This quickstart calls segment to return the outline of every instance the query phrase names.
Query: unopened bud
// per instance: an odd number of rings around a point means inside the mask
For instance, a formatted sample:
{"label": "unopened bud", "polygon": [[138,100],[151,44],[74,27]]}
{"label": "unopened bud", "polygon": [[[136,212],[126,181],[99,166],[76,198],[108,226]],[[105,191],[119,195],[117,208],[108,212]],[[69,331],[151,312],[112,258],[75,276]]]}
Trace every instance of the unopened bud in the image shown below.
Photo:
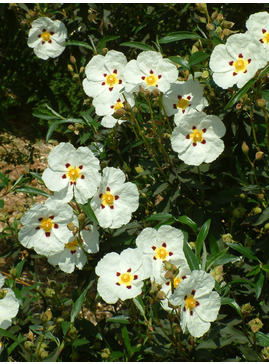
{"label": "unopened bud", "polygon": [[16,277],[18,273],[17,269],[13,267],[14,268],[11,268],[9,272],[14,279]]}
{"label": "unopened bud", "polygon": [[209,77],[209,71],[205,70],[204,72],[203,70],[201,77],[205,79]]}
{"label": "unopened bud", "polygon": [[84,72],[85,67],[81,66],[79,70],[79,72],[80,74]]}
{"label": "unopened bud", "polygon": [[193,54],[199,51],[199,50],[195,44],[192,46],[191,53],[192,54]]}
{"label": "unopened bud", "polygon": [[50,320],[52,317],[52,313],[50,309],[47,309],[45,313],[44,311],[40,316],[40,318],[42,322],[46,322]]}
{"label": "unopened bud", "polygon": [[169,261],[165,261],[164,266],[165,269],[169,271],[172,270],[172,265]]}
{"label": "unopened bud", "polygon": [[258,318],[254,318],[256,319],[251,320],[248,324],[250,327],[253,333],[257,333],[263,326],[263,325],[262,321]]}
{"label": "unopened bud", "polygon": [[32,351],[30,350],[34,347],[34,343],[30,341],[25,341],[24,344],[25,349],[29,351]]}
{"label": "unopened bud", "polygon": [[120,118],[126,113],[126,110],[122,108],[121,108],[117,110],[116,110],[113,116],[117,118],[117,117]]}
{"label": "unopened bud", "polygon": [[174,275],[173,272],[172,273],[169,269],[167,272],[166,270],[165,276],[164,274],[165,279],[169,280],[173,278]]}
{"label": "unopened bud", "polygon": [[101,352],[101,358],[106,359],[108,359],[110,356],[110,349],[108,348],[104,348]]}
{"label": "unopened bud", "polygon": [[201,12],[201,13],[205,13],[206,15],[207,11],[207,4],[205,3],[196,3],[195,5],[197,10]]}
{"label": "unopened bud", "polygon": [[133,113],[137,113],[138,110],[137,107],[133,107],[132,110]]}
{"label": "unopened bud", "polygon": [[7,289],[0,289],[0,299],[6,298],[5,297],[7,293]]}
{"label": "unopened bud", "polygon": [[70,221],[67,225],[67,228],[71,231],[73,231],[75,229],[75,225],[71,222]]}
{"label": "unopened bud", "polygon": [[74,64],[76,63],[76,60],[74,56],[70,55],[70,62]]}
{"label": "unopened bud", "polygon": [[262,98],[260,98],[256,100],[255,103],[257,107],[262,108],[266,107],[266,100]]}
{"label": "unopened bud", "polygon": [[224,243],[229,242],[229,243],[234,242],[232,235],[229,233],[225,234],[224,234],[220,237],[222,237],[222,240]]}
{"label": "unopened bud", "polygon": [[246,315],[251,313],[253,310],[253,308],[250,303],[249,303],[242,305],[240,309],[242,313],[242,314]]}
{"label": "unopened bud", "polygon": [[220,36],[221,35],[223,31],[221,27],[217,27],[215,31],[216,31],[216,33]]}
{"label": "unopened bud", "polygon": [[79,79],[79,75],[78,74],[74,74],[72,77],[75,79]]}
{"label": "unopened bud", "polygon": [[218,15],[218,11],[217,10],[213,12],[211,16],[211,19],[214,20],[216,19]]}
{"label": "unopened bud", "polygon": [[154,89],[152,93],[154,97],[156,97],[160,95],[161,91],[160,90],[156,88],[157,89]]}
{"label": "unopened bud", "polygon": [[210,273],[217,282],[220,283],[223,281],[223,266],[221,265],[219,266],[218,266],[211,270]]}
{"label": "unopened bud", "polygon": [[269,230],[269,223],[266,223],[264,227],[266,230]]}
{"label": "unopened bud", "polygon": [[157,294],[157,298],[160,300],[162,300],[166,298],[166,294],[162,291],[159,291]]}
{"label": "unopened bud", "polygon": [[70,72],[73,72],[74,70],[72,65],[70,64],[69,63],[67,67]]}
{"label": "unopened bud", "polygon": [[208,23],[206,26],[206,28],[209,32],[210,31],[214,30],[214,25],[212,23]]}
{"label": "unopened bud", "polygon": [[245,141],[244,141],[241,148],[242,148],[242,150],[244,154],[248,154],[249,150],[249,148]]}
{"label": "unopened bud", "polygon": [[254,207],[256,208],[252,208],[254,209],[252,210],[255,215],[258,214],[260,214],[262,211],[263,210],[259,207]]}
{"label": "unopened bud", "polygon": [[74,126],[70,124],[70,126],[69,124],[67,128],[72,131],[74,130]]}
{"label": "unopened bud", "polygon": [[234,23],[233,22],[224,20],[221,25],[225,28],[227,29],[231,29],[233,27]]}
{"label": "unopened bud", "polygon": [[84,222],[86,218],[86,214],[83,212],[79,214],[78,217],[78,221],[83,222]]}
{"label": "unopened bud", "polygon": [[247,196],[243,193],[241,193],[240,196],[240,198],[245,199],[246,197]]}
{"label": "unopened bud", "polygon": [[256,160],[260,160],[264,158],[263,157],[264,153],[262,151],[258,151],[255,155]]}
{"label": "unopened bud", "polygon": [[179,271],[178,267],[173,264],[172,265],[171,269],[173,273],[177,275]]}
{"label": "unopened bud", "polygon": [[51,297],[55,296],[55,291],[54,290],[50,288],[46,288],[44,296],[45,295],[46,297],[53,298]]}
{"label": "unopened bud", "polygon": [[246,209],[241,207],[238,207],[234,209],[233,212],[233,216],[237,218],[242,218],[246,212],[247,211]]}
{"label": "unopened bud", "polygon": [[105,48],[102,49],[102,54],[105,55],[106,55],[109,50],[109,49],[105,47]]}
{"label": "unopened bud", "polygon": [[150,292],[152,294],[156,293],[160,290],[161,286],[158,284],[154,282],[152,282]]}
{"label": "unopened bud", "polygon": [[269,360],[269,345],[268,347],[264,347],[261,351],[261,353],[263,356],[265,360]]}
{"label": "unopened bud", "polygon": [[193,251],[196,247],[196,246],[195,242],[189,242],[189,245]]}
{"label": "unopened bud", "polygon": [[223,15],[219,13],[218,14],[216,18],[216,21],[220,23],[223,21]]}
{"label": "unopened bud", "polygon": [[223,35],[227,37],[233,33],[230,29],[225,29],[227,28],[223,29]]}

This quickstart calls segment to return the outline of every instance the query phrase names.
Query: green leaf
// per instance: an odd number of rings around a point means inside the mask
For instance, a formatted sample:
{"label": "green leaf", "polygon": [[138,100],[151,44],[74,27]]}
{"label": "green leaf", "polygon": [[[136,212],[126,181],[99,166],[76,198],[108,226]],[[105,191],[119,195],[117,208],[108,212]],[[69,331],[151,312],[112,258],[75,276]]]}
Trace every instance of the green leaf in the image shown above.
{"label": "green leaf", "polygon": [[186,259],[191,270],[191,271],[196,270],[200,270],[198,260],[186,241],[184,241],[183,249]]}
{"label": "green leaf", "polygon": [[42,361],[47,362],[56,362],[60,354],[61,349],[62,349],[61,347],[57,347],[47,358]]}
{"label": "green leaf", "polygon": [[87,49],[89,49],[93,51],[92,45],[91,47],[88,43],[81,41],[68,41],[64,43],[63,46],[78,46],[83,47]]}
{"label": "green leaf", "polygon": [[208,219],[201,227],[196,240],[196,256],[199,256],[204,242],[208,234],[210,226],[211,220],[212,219]]}
{"label": "green leaf", "polygon": [[195,33],[186,31],[177,31],[179,32],[170,33],[163,37],[164,38],[159,39],[159,43],[162,44],[170,43],[173,42],[187,39],[194,40],[202,39],[202,37]]}
{"label": "green leaf", "polygon": [[90,341],[86,339],[76,339],[72,342],[72,346],[75,347],[76,347],[88,344]]}
{"label": "green leaf", "polygon": [[32,113],[33,116],[40,119],[47,120],[53,120],[58,119],[58,117],[51,115],[50,115],[43,113],[38,112],[36,113]]}
{"label": "green leaf", "polygon": [[190,66],[192,66],[200,63],[208,59],[210,55],[204,52],[202,52],[198,51],[198,52],[193,53],[190,58],[189,63]]}
{"label": "green leaf", "polygon": [[223,44],[223,43],[222,39],[217,36],[213,36],[211,40],[215,46],[219,44]]}
{"label": "green leaf", "polygon": [[234,308],[240,316],[242,316],[241,309],[240,311],[240,306],[238,305],[234,299],[227,297],[222,297],[221,300],[221,305],[225,305],[226,304]]}
{"label": "green leaf", "polygon": [[71,119],[57,120],[52,124],[50,126],[47,133],[46,137],[46,141],[48,141],[51,137],[52,134],[57,127],[62,124],[66,123],[71,124],[69,123],[74,123],[78,122],[79,123],[83,123],[84,125],[84,121],[81,119],[77,119],[69,118]]}
{"label": "green leaf", "polygon": [[134,352],[132,347],[131,344],[128,331],[126,326],[123,326],[121,330],[123,338],[124,343],[126,347],[130,358],[132,357]]}
{"label": "green leaf", "polygon": [[261,265],[262,270],[266,271],[264,272],[269,272],[269,264],[263,264],[265,265]]}
{"label": "green leaf", "polygon": [[245,247],[240,244],[234,243],[228,243],[227,241],[226,245],[227,245],[233,249],[238,251],[240,253],[245,256],[251,260],[255,260],[259,261],[259,260],[254,254],[251,250]]}
{"label": "green leaf", "polygon": [[9,338],[13,340],[13,341],[17,341],[17,339],[13,334],[8,331],[4,329],[0,328],[0,336],[8,337]]}
{"label": "green leaf", "polygon": [[90,202],[86,203],[88,204],[80,205],[80,206],[87,216],[88,217],[89,217],[92,222],[96,224],[100,224],[99,223],[96,217],[94,212],[91,207]]}
{"label": "green leaf", "polygon": [[139,42],[129,41],[131,42],[125,42],[120,44],[121,46],[132,47],[130,48],[135,48],[145,51],[152,50],[150,51],[154,51],[156,50],[152,47],[146,44]]}
{"label": "green leaf", "polygon": [[253,276],[253,275],[257,275],[261,270],[261,269],[260,265],[257,265],[251,269],[246,275],[246,277]]}
{"label": "green leaf", "polygon": [[146,221],[163,221],[161,222],[167,221],[171,219],[174,219],[172,215],[168,213],[164,212],[160,212],[162,213],[157,213],[150,216],[146,218]]}
{"label": "green leaf", "polygon": [[197,224],[191,219],[188,216],[184,215],[182,216],[181,216],[176,219],[177,221],[187,225],[192,229],[195,234],[197,234],[198,230]]}
{"label": "green leaf", "polygon": [[141,297],[139,296],[135,297],[137,298],[133,298],[133,301],[135,305],[138,309],[144,318],[145,316],[145,309],[144,304]]}
{"label": "green leaf", "polygon": [[73,305],[73,306],[70,317],[71,322],[75,322],[74,321],[82,307],[84,300],[89,289],[94,283],[95,281],[95,276],[93,272],[91,275],[91,279],[88,285],[83,291],[82,293]]}
{"label": "green leaf", "polygon": [[61,321],[61,326],[64,337],[66,335],[71,325],[71,322],[63,321],[62,323]]}
{"label": "green leaf", "polygon": [[109,322],[120,323],[124,324],[128,324],[130,323],[129,318],[129,316],[123,315],[117,315],[119,316],[114,316],[110,318],[109,318],[105,321]]}
{"label": "green leaf", "polygon": [[268,347],[269,345],[269,337],[268,333],[267,335],[259,331],[260,332],[256,333],[256,339],[259,345],[264,347]]}
{"label": "green leaf", "polygon": [[265,278],[263,273],[261,271],[259,277],[255,283],[255,292],[257,300],[259,298],[262,291],[264,281],[264,277]]}
{"label": "green leaf", "polygon": [[9,181],[9,179],[4,173],[0,172],[0,179],[3,183],[3,186],[7,186]]}
{"label": "green leaf", "polygon": [[269,218],[269,207],[267,207],[261,214],[256,222],[252,224],[252,226],[256,226],[261,224],[268,220]]}
{"label": "green leaf", "polygon": [[228,103],[224,108],[225,111],[231,107],[243,97],[247,92],[252,85],[256,82],[257,78],[253,77],[255,78],[251,78],[239,91],[235,93]]}
{"label": "green leaf", "polygon": [[3,208],[4,206],[4,200],[0,199],[0,208]]}
{"label": "green leaf", "polygon": [[183,58],[176,56],[172,56],[168,57],[172,62],[178,64],[184,68],[184,69],[189,70],[190,70],[190,65],[189,67],[188,61],[187,61]]}
{"label": "green leaf", "polygon": [[26,185],[22,187],[16,187],[14,190],[14,191],[19,192],[30,194],[33,195],[31,194],[37,195],[41,195],[46,197],[50,197],[50,195],[46,192],[40,189],[32,187],[28,185]]}
{"label": "green leaf", "polygon": [[213,234],[209,232],[208,234],[207,241],[208,239],[211,254],[218,254],[219,252],[219,248],[216,240]]}
{"label": "green leaf", "polygon": [[23,260],[20,261],[15,267],[17,271],[16,276],[16,278],[19,278],[21,274],[22,270],[23,267],[25,262],[27,261],[23,259]]}
{"label": "green leaf", "polygon": [[229,248],[227,248],[217,254],[212,257],[214,258],[211,258],[207,264],[207,266],[206,270],[209,270],[215,261],[221,257],[227,252]]}

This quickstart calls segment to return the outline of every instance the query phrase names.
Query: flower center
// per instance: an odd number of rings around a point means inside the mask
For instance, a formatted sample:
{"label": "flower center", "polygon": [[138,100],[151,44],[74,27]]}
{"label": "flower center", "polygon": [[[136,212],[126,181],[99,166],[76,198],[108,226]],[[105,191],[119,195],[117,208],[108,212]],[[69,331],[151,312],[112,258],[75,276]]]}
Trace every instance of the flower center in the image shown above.
{"label": "flower center", "polygon": [[194,143],[201,142],[202,142],[203,138],[203,136],[202,136],[204,132],[201,130],[199,130],[195,128],[191,134],[190,133],[190,138],[192,139]]}
{"label": "flower center", "polygon": [[243,59],[239,59],[233,63],[233,65],[235,68],[235,72],[238,73],[240,71],[244,72],[246,69],[247,64],[248,66],[248,61],[247,61]]}
{"label": "flower center", "polygon": [[0,289],[0,299],[4,299],[7,293],[7,289]]}
{"label": "flower center", "polygon": [[51,34],[49,32],[45,31],[44,30],[41,36],[42,40],[45,42],[49,41],[51,36]]}
{"label": "flower center", "polygon": [[182,280],[184,278],[175,277],[173,283],[175,290],[177,288],[179,284]]}
{"label": "flower center", "polygon": [[122,109],[124,106],[122,102],[118,101],[114,104],[114,106],[113,107],[115,111]]}
{"label": "flower center", "polygon": [[120,272],[116,272],[116,276],[118,277],[118,282],[115,283],[119,286],[121,285],[125,285],[127,287],[125,288],[131,289],[132,287],[131,285],[132,281],[138,279],[138,275],[135,275],[131,274],[131,268],[129,268],[126,272],[121,274]]}
{"label": "flower center", "polygon": [[191,312],[196,306],[197,301],[194,298],[192,294],[186,298],[185,299],[185,308],[190,310]]}
{"label": "flower center", "polygon": [[180,109],[185,110],[189,105],[189,100],[182,98],[180,99],[179,99],[176,105],[177,108],[182,108]]}
{"label": "flower center", "polygon": [[76,249],[79,245],[79,243],[76,237],[74,240],[70,242],[65,244],[65,248],[68,248],[70,250],[71,254],[74,254],[76,251]]}
{"label": "flower center", "polygon": [[102,194],[102,203],[104,206],[109,205],[109,206],[113,205],[114,200],[115,198],[111,193],[110,191],[106,191],[106,193],[104,194]]}
{"label": "flower center", "polygon": [[53,223],[51,218],[42,218],[42,220],[40,222],[40,228],[41,228],[46,232],[50,232],[53,227],[54,227],[54,223]]}
{"label": "flower center", "polygon": [[146,82],[148,86],[155,86],[157,85],[158,77],[153,74],[148,75],[150,76],[145,77],[145,82]]}
{"label": "flower center", "polygon": [[73,183],[74,182],[81,176],[81,175],[79,167],[75,167],[72,166],[68,167],[68,171],[67,175]]}
{"label": "flower center", "polygon": [[262,40],[261,38],[260,41],[262,43],[269,43],[269,32],[264,29],[262,30],[263,36]]}
{"label": "flower center", "polygon": [[133,278],[133,274],[132,276],[131,274],[127,272],[125,273],[120,275],[119,279],[119,283],[121,284],[125,284],[127,285],[132,282]]}
{"label": "flower center", "polygon": [[156,248],[155,253],[156,253],[155,256],[157,259],[161,259],[163,261],[165,260],[168,254],[168,252],[165,247],[160,247],[162,248]]}
{"label": "flower center", "polygon": [[115,73],[113,73],[109,75],[106,75],[106,79],[105,83],[110,87],[114,87],[115,85],[119,83],[119,79],[117,78],[117,74]]}

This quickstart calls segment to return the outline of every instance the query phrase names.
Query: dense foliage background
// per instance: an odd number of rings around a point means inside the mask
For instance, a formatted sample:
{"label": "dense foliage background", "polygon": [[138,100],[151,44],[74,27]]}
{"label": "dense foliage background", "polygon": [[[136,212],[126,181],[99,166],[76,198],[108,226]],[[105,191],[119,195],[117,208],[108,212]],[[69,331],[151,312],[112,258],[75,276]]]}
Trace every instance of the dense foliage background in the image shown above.
{"label": "dense foliage background", "polygon": [[[42,360],[115,361],[226,361],[259,361],[269,359],[269,295],[268,274],[269,270],[268,227],[269,176],[266,126],[269,98],[268,77],[266,73],[252,87],[237,95],[237,87],[224,90],[214,84],[207,64],[214,46],[225,41],[230,34],[246,31],[245,23],[250,15],[268,9],[267,4],[115,4],[19,4],[0,4],[0,71],[1,75],[0,124],[3,130],[35,140],[71,141],[76,147],[98,141],[105,145],[100,157],[102,167],[120,167],[128,176],[128,180],[136,183],[140,192],[140,204],[130,223],[114,231],[104,229],[99,253],[91,257],[85,269],[76,275],[76,287],[70,297],[62,295],[64,284],[53,281],[49,284],[35,276],[33,260],[40,258],[32,253],[22,260],[19,252],[22,248],[17,239],[18,221],[4,229],[1,235],[11,247],[6,256],[13,255],[15,271],[9,272],[2,268],[24,305],[14,325],[6,331],[1,329],[0,336],[5,346],[0,355],[2,360],[31,361]],[[225,149],[222,155],[211,164],[204,164],[198,169],[180,162],[170,145],[171,124],[162,122],[156,95],[140,95],[136,106],[140,111],[137,117],[147,143],[126,123],[111,129],[104,129],[81,85],[85,76],[84,69],[94,54],[104,54],[110,48],[123,52],[130,61],[149,45],[177,63],[182,81],[189,74],[200,72],[199,81],[204,85],[205,95],[209,103],[206,113],[220,116],[226,126]],[[205,241],[204,251],[201,244],[196,259],[203,253],[206,260],[201,261],[208,271],[215,268],[216,290],[222,295],[222,305],[219,317],[205,337],[196,339],[181,336],[178,323],[163,310],[149,286],[145,287],[143,301],[118,303],[114,308],[113,317],[97,317],[96,312],[101,300],[96,294],[94,267],[105,253],[133,246],[136,236],[145,227],[155,227],[164,224],[170,224],[184,231],[186,239],[193,245]],[[36,57],[26,42],[32,21],[41,16],[47,16],[63,21],[68,29],[68,44],[63,54],[57,58],[44,61]],[[25,187],[26,182],[41,175],[29,172],[13,188],[7,176],[1,175],[1,188],[15,193],[23,190],[30,195],[38,192]],[[179,31],[192,32],[200,35],[203,40],[189,39],[168,42],[166,36]],[[37,282],[33,287],[23,286],[19,279],[22,272],[28,266]],[[95,314],[95,325],[79,313],[82,307]],[[263,325],[259,329],[248,323],[258,317]],[[261,108],[257,100],[264,98],[268,106]],[[43,315],[50,307],[52,314]],[[91,217],[91,212],[85,207],[84,211]],[[148,99],[153,107],[150,111]]]}

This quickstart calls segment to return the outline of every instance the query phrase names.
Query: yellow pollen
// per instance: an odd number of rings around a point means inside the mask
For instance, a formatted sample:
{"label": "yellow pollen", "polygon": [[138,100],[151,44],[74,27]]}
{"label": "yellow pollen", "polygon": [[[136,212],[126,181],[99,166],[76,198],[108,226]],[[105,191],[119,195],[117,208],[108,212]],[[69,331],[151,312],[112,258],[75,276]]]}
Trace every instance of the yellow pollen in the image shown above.
{"label": "yellow pollen", "polygon": [[43,218],[41,221],[40,228],[41,228],[46,232],[50,232],[51,230],[54,226],[54,224],[50,218]]}
{"label": "yellow pollen", "polygon": [[51,34],[48,32],[44,31],[41,36],[42,40],[45,42],[50,40]]}
{"label": "yellow pollen", "polygon": [[193,295],[188,296],[185,300],[185,308],[190,310],[191,312],[196,306],[196,301],[193,297]]}
{"label": "yellow pollen", "polygon": [[116,102],[113,107],[115,111],[122,109],[124,106],[122,102]]}
{"label": "yellow pollen", "polygon": [[79,246],[79,243],[76,237],[72,242],[66,243],[65,246],[67,248],[71,250],[69,251],[75,251],[78,246]]}
{"label": "yellow pollen", "polygon": [[182,278],[176,277],[175,276],[173,284],[175,289],[177,288],[179,284],[182,280]]}
{"label": "yellow pollen", "polygon": [[247,68],[248,63],[249,64],[248,60],[245,60],[242,58],[238,59],[237,61],[233,62],[233,66],[235,67],[235,72],[237,73],[241,71],[241,72],[245,72]]}
{"label": "yellow pollen", "polygon": [[116,77],[116,73],[112,73],[111,75],[107,75],[106,77],[106,81],[105,82],[109,87],[113,87],[117,84],[119,83],[119,79]]}
{"label": "yellow pollen", "polygon": [[166,248],[162,247],[160,248],[156,248],[155,253],[155,258],[157,259],[161,259],[163,261],[165,260],[168,254],[168,250],[167,252]]}
{"label": "yellow pollen", "polygon": [[177,105],[176,103],[177,108],[180,108],[184,110],[188,107],[189,103],[190,102],[186,99],[182,98],[178,100]]}
{"label": "yellow pollen", "polygon": [[81,175],[79,167],[68,166],[70,167],[68,167],[68,171],[67,175],[70,179],[73,183],[74,182],[79,178],[81,177]]}
{"label": "yellow pollen", "polygon": [[157,84],[157,80],[158,82],[159,78],[153,74],[150,75],[146,77],[145,78],[145,82],[146,82],[148,86],[156,86]]}
{"label": "yellow pollen", "polygon": [[131,284],[130,283],[134,280],[134,275],[129,274],[131,273],[126,272],[126,273],[120,275],[119,278],[119,282],[117,282],[121,285],[123,284],[127,286]]}
{"label": "yellow pollen", "polygon": [[264,36],[262,40],[263,40],[264,43],[269,43],[269,32],[266,32],[262,35]]}
{"label": "yellow pollen", "polygon": [[203,136],[202,136],[204,132],[202,130],[194,129],[192,133],[190,134],[190,138],[192,139],[194,143],[201,142],[203,141]]}
{"label": "yellow pollen", "polygon": [[108,191],[107,190],[105,194],[102,194],[102,203],[104,206],[109,205],[109,206],[113,205],[113,203],[115,199],[114,195],[113,195]]}

